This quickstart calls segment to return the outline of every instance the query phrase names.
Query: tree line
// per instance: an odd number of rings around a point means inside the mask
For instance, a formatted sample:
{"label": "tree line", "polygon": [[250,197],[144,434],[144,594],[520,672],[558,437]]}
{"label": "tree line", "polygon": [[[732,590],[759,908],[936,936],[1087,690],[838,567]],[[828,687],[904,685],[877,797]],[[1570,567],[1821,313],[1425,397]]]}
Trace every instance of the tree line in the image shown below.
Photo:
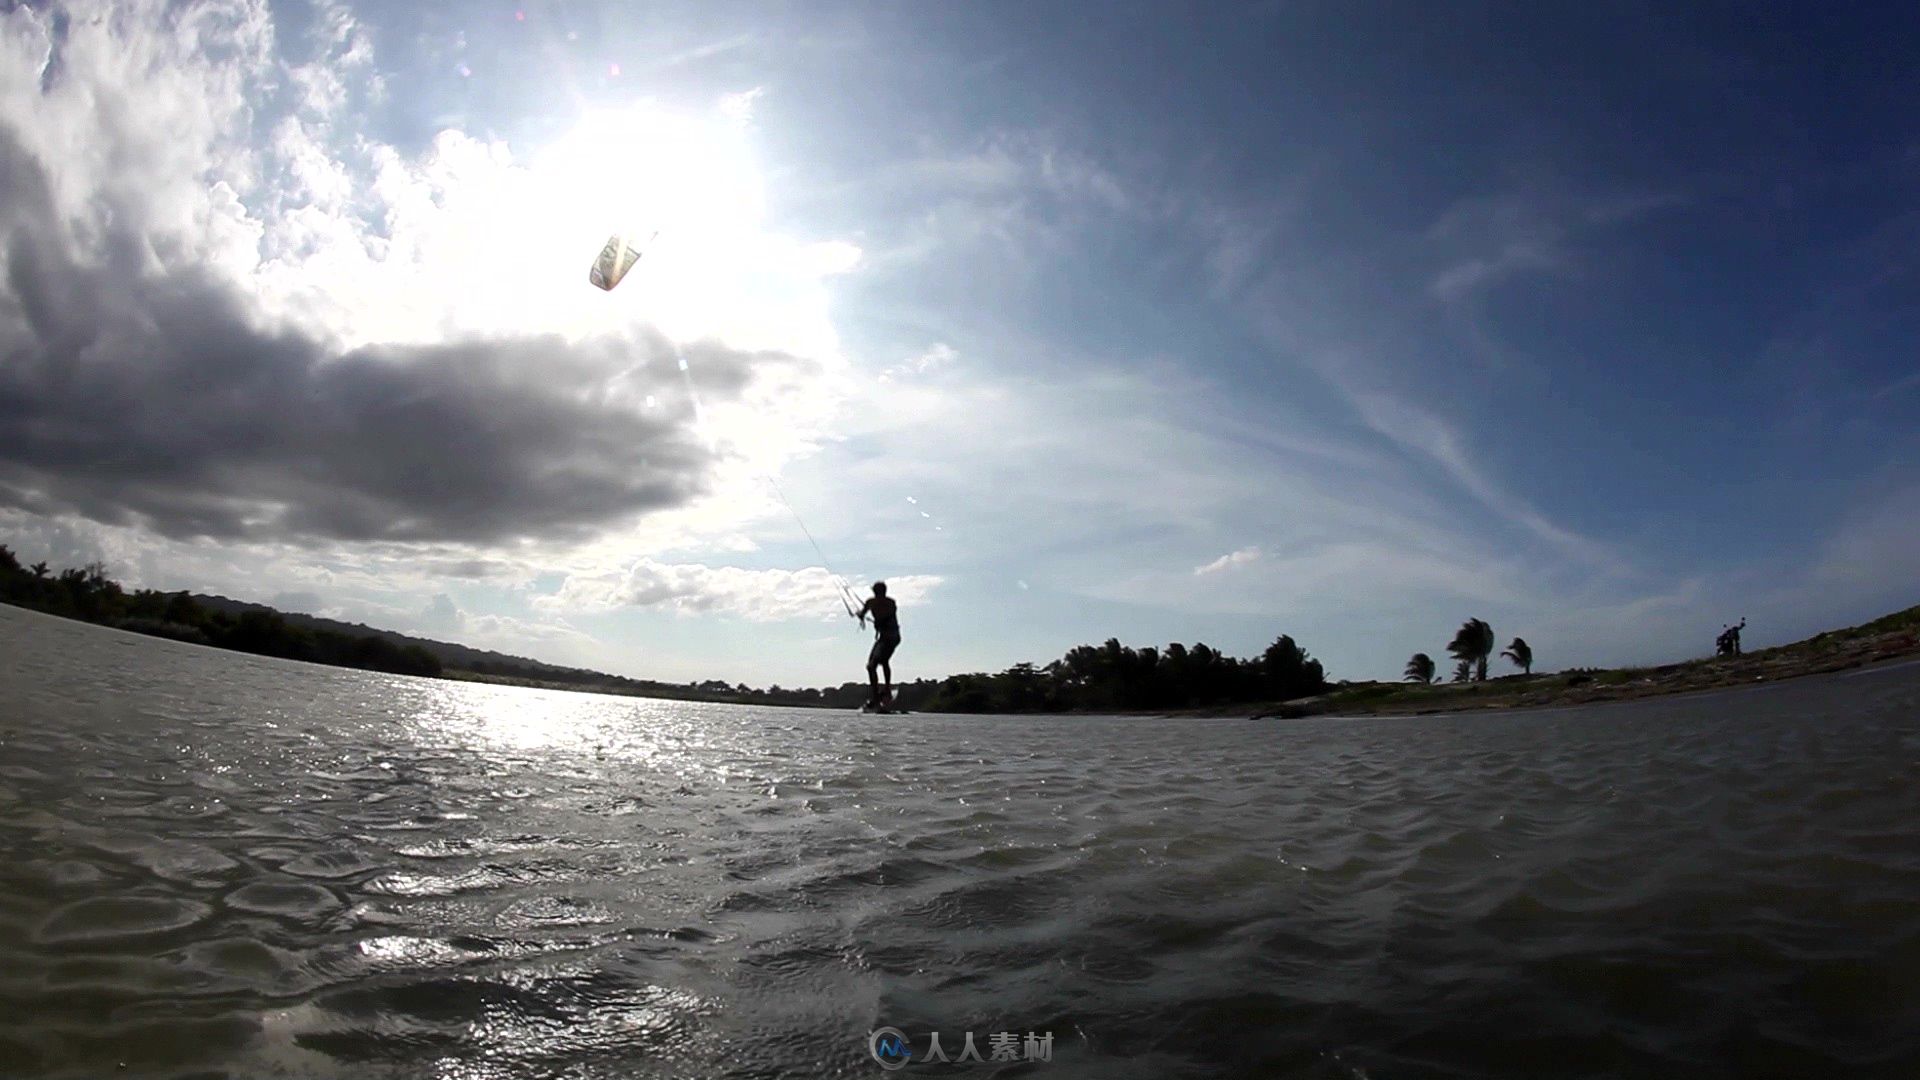
{"label": "tree line", "polygon": [[[911,711],[998,713],[1155,710],[1288,701],[1327,690],[1324,667],[1285,634],[1255,658],[1234,658],[1204,644],[1130,647],[1113,638],[1098,646],[1082,644],[1047,665],[1020,663],[998,673],[975,672],[895,684],[895,707]],[[437,676],[447,673],[441,658],[422,645],[293,625],[280,613],[259,607],[234,614],[209,609],[184,591],[124,590],[99,563],[53,573],[44,562],[24,567],[12,551],[0,545],[0,601],[141,633],[262,655],[401,674]],[[716,680],[675,684],[548,666],[482,661],[471,663],[470,671],[495,679],[643,696],[749,704],[855,709],[869,698],[864,680],[823,688],[758,688]]]}
{"label": "tree line", "polygon": [[[1323,666],[1288,636],[1279,637],[1260,657],[1239,660],[1204,645],[1131,648],[1112,638],[1100,646],[1082,645],[1049,664],[1020,663],[998,673],[979,672],[895,683],[893,702],[897,709],[916,712],[1005,713],[1132,711],[1285,701],[1322,692],[1328,688]],[[787,688],[776,684],[764,690],[717,680],[676,685],[580,672],[579,688],[695,700],[837,709],[858,709],[871,695],[866,681],[852,681],[826,688]],[[555,677],[509,665],[476,664],[486,674],[551,682]]]}
{"label": "tree line", "polygon": [[234,615],[209,610],[186,593],[145,589],[129,592],[110,578],[101,563],[53,572],[44,561],[24,567],[12,550],[0,545],[0,601],[55,614],[142,633],[255,654],[399,674],[434,676],[442,673],[441,661],[420,645],[402,645],[374,635],[355,636],[292,626],[277,611],[251,610]]}
{"label": "tree line", "polygon": [[[1323,692],[1328,686],[1321,663],[1311,658],[1291,637],[1282,635],[1260,656],[1244,659],[1228,656],[1203,644],[1131,648],[1111,638],[1101,646],[1081,645],[1043,667],[1023,662],[998,673],[972,673],[896,685],[895,700],[899,707],[914,711],[1008,713],[1157,710],[1291,700]],[[859,686],[860,700],[864,700],[865,686]]]}

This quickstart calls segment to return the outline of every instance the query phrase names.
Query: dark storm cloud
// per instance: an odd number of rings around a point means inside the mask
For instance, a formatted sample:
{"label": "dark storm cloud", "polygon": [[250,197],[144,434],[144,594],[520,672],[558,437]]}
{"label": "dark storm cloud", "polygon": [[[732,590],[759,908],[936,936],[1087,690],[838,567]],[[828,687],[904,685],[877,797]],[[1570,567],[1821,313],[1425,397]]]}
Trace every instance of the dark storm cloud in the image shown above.
{"label": "dark storm cloud", "polygon": [[[636,514],[680,505],[699,493],[712,461],[691,429],[685,386],[672,345],[663,338],[571,344],[554,337],[366,348],[342,354],[297,331],[264,329],[231,287],[192,267],[154,272],[169,257],[136,233],[107,231],[83,259],[54,211],[47,174],[7,133],[0,132],[0,444],[0,502],[40,513],[72,512],[108,524],[139,524],[171,537],[484,542],[519,538],[574,539]],[[701,393],[711,402],[739,394],[760,365],[802,362],[708,345],[688,352]]]}

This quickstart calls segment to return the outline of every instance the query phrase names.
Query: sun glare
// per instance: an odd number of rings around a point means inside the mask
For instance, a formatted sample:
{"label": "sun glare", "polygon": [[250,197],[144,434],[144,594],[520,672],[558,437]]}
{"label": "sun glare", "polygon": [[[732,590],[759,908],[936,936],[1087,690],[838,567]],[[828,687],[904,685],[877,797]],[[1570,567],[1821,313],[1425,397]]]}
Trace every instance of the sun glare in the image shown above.
{"label": "sun glare", "polygon": [[658,244],[709,252],[716,261],[738,250],[760,225],[765,197],[758,167],[740,122],[723,114],[695,115],[670,113],[646,104],[620,110],[589,113],[567,134],[539,151],[531,161],[535,181],[570,211],[584,235],[600,238],[612,230],[642,237],[659,230]]}
{"label": "sun glare", "polygon": [[575,293],[580,320],[570,329],[587,334],[637,320],[653,323],[672,336],[755,336],[749,323],[763,305],[753,303],[757,280],[775,241],[762,233],[765,209],[764,183],[742,119],[717,111],[705,114],[676,113],[643,103],[623,109],[588,113],[569,133],[537,152],[530,162],[530,183],[557,218],[554,237],[565,237],[568,255],[579,264],[577,278],[607,235],[620,232],[644,252],[641,260],[615,294]]}
{"label": "sun glare", "polygon": [[[559,334],[578,339],[654,326],[681,342],[713,337],[740,348],[781,350],[826,359],[837,351],[822,282],[857,265],[859,249],[840,240],[808,241],[775,229],[767,222],[766,189],[748,112],[725,102],[706,110],[678,110],[647,102],[585,113],[565,135],[532,149],[445,130],[418,160],[381,147],[366,195],[380,225],[372,235],[355,235],[352,216],[309,214],[298,221],[301,239],[263,264],[254,284],[292,312],[311,317],[348,347],[374,343],[431,343],[467,336]],[[609,235],[617,233],[636,243],[644,255],[614,293],[590,288],[586,270]]]}

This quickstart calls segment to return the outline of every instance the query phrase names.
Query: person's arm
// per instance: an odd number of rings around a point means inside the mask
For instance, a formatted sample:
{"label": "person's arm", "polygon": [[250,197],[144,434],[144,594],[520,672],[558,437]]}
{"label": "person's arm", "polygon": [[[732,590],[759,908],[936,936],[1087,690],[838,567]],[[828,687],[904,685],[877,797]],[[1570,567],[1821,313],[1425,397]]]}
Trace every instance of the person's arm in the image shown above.
{"label": "person's arm", "polygon": [[856,617],[861,627],[864,629],[866,624],[866,617],[873,604],[871,597],[863,604],[856,614]]}

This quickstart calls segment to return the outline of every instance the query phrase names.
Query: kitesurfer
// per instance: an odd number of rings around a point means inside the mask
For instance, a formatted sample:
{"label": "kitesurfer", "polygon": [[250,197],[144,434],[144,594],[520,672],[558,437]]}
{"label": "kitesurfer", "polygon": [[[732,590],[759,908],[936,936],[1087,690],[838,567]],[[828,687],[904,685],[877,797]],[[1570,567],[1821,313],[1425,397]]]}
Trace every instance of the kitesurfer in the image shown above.
{"label": "kitesurfer", "polygon": [[[867,668],[871,689],[870,706],[881,707],[891,700],[891,678],[890,659],[901,640],[895,601],[887,596],[887,586],[883,581],[872,584],[872,594],[855,615],[864,629],[868,615],[873,617],[876,639],[868,657]],[[884,696],[881,681],[882,673],[885,679]]]}

